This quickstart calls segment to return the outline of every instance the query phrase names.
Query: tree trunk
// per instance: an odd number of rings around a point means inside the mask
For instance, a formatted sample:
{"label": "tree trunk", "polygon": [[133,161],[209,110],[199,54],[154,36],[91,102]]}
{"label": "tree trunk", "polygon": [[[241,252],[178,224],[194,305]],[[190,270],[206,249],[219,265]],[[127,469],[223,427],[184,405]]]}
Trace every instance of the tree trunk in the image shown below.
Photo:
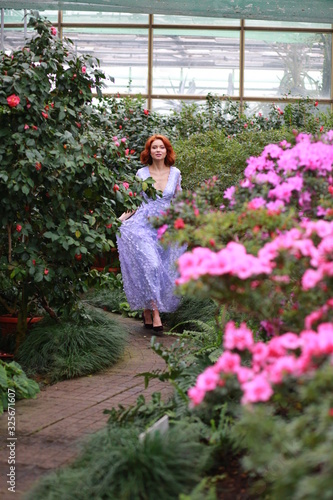
{"label": "tree trunk", "polygon": [[28,326],[27,317],[28,319],[28,292],[26,283],[23,283],[22,290],[21,307],[19,308],[17,328],[16,339],[15,354],[16,354],[21,344],[25,338]]}

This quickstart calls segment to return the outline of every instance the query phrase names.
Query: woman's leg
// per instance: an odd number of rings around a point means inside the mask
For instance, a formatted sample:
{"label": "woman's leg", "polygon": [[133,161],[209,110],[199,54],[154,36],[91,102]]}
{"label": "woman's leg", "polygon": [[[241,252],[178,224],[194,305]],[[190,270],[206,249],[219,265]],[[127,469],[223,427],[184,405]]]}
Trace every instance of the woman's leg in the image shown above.
{"label": "woman's leg", "polygon": [[162,323],[158,309],[154,309],[152,310],[153,320],[153,326],[156,327],[162,326]]}
{"label": "woman's leg", "polygon": [[152,324],[152,319],[151,315],[152,311],[149,309],[144,309],[143,313],[144,315],[144,321],[146,325],[151,324]]}

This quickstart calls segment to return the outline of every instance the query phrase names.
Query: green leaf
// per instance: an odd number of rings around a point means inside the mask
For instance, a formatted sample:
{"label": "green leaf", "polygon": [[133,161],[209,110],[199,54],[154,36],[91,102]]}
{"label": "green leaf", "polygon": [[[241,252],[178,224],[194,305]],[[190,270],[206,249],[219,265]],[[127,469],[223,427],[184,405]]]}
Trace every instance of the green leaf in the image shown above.
{"label": "green leaf", "polygon": [[6,370],[4,366],[0,365],[0,385],[3,389],[7,389],[8,385],[7,375]]}

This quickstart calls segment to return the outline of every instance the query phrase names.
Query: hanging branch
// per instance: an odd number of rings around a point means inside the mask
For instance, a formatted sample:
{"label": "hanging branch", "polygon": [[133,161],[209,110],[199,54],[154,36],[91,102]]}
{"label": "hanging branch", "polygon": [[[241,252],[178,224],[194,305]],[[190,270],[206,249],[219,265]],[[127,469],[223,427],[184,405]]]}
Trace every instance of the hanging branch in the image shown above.
{"label": "hanging branch", "polygon": [[7,224],[8,240],[8,262],[11,263],[12,259],[12,224],[10,223]]}

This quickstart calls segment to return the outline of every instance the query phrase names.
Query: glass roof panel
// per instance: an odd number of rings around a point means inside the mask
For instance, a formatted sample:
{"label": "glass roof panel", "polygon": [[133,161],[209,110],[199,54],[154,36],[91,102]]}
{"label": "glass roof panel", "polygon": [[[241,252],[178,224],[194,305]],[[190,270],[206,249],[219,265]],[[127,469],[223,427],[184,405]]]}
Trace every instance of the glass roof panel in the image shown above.
{"label": "glass roof panel", "polygon": [[0,8],[27,9],[33,9],[44,10],[48,9],[63,10],[126,12],[183,16],[227,18],[240,19],[271,20],[294,22],[323,23],[333,23],[333,4],[332,0],[281,0],[226,0],[175,0],[46,0],[0,0]]}

